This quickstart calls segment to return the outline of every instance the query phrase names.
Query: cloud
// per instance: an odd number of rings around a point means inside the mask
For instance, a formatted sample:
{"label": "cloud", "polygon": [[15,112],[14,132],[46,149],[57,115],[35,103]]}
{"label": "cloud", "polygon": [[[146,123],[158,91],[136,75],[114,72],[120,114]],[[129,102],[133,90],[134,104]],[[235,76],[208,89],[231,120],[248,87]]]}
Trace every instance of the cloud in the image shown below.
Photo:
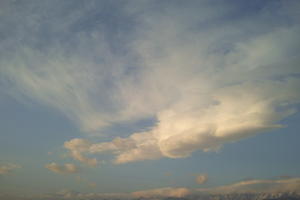
{"label": "cloud", "polygon": [[45,165],[45,169],[46,168],[53,172],[61,174],[69,174],[78,173],[80,170],[79,169],[76,165],[68,163],[64,164],[65,165],[60,165],[56,163],[52,162],[52,163]]}
{"label": "cloud", "polygon": [[[295,12],[290,12],[294,6],[291,2],[275,6],[270,2],[262,4],[263,9],[258,10],[255,16],[241,13],[241,4],[221,3],[217,6],[207,2],[191,2],[183,5],[175,2],[171,6],[162,3],[157,7],[156,2],[143,3],[130,2],[119,5],[111,4],[118,12],[117,20],[102,20],[94,16],[92,11],[95,5],[87,3],[83,8],[75,3],[80,9],[69,10],[51,9],[46,5],[47,10],[33,9],[37,6],[44,8],[44,4],[28,4],[28,9],[20,9],[19,17],[14,15],[1,28],[6,36],[1,49],[0,76],[2,87],[21,102],[34,101],[58,110],[75,123],[85,133],[105,134],[105,128],[110,128],[119,123],[127,124],[154,117],[156,122],[149,127],[141,127],[143,131],[135,131],[129,136],[121,131],[118,136],[110,141],[98,143],[77,138],[66,142],[64,146],[69,150],[73,158],[92,166],[97,165],[97,160],[88,156],[92,154],[107,153],[114,155],[114,162],[119,164],[143,160],[150,160],[162,158],[184,158],[199,150],[206,151],[217,151],[225,144],[237,141],[279,128],[283,128],[280,121],[296,112],[296,106],[300,102],[299,55],[300,45],[299,41],[300,25]],[[119,21],[131,27],[107,25],[105,21]],[[2,14],[5,20],[10,13],[11,4],[7,4]],[[94,26],[85,23],[88,19],[104,22]],[[17,33],[10,34],[9,30],[19,27]],[[47,23],[39,21],[37,16],[43,16]],[[40,11],[33,15],[30,10]],[[46,35],[44,29],[49,31]]]}
{"label": "cloud", "polygon": [[207,174],[199,174],[201,175],[197,175],[195,179],[196,183],[200,184],[204,184],[208,181],[208,177]]}
{"label": "cloud", "polygon": [[146,132],[144,133],[132,134],[129,138],[116,138],[111,142],[104,143],[92,144],[88,150],[89,153],[98,153],[110,151],[115,152],[113,153],[117,155],[115,159],[114,162],[119,164],[139,160],[143,160],[147,159],[151,160],[160,158],[162,156],[157,145],[157,139],[153,138],[151,133]]}
{"label": "cloud", "polygon": [[83,199],[81,200],[90,199],[131,199],[148,198],[152,199],[152,198],[173,197],[178,198],[183,197],[189,194],[189,190],[185,188],[160,188],[158,189],[150,190],[138,191],[130,193],[82,193],[69,190],[63,190],[58,192],[54,194],[43,195],[39,198],[42,199],[74,199]]}
{"label": "cloud", "polygon": [[[158,124],[152,129],[147,132],[134,133],[129,138],[116,138],[110,142],[98,143],[90,143],[87,148],[75,152],[84,152],[90,154],[112,152],[115,156],[115,163],[123,163],[141,160],[152,159],[157,159],[162,157],[179,158],[190,156],[192,152],[197,150],[210,151],[217,151],[224,143],[234,142],[254,135],[261,132],[283,127],[276,122],[290,115],[296,111],[290,107],[290,102],[297,101],[298,95],[294,92],[299,83],[296,79],[283,82],[277,81],[271,81],[261,84],[254,84],[254,83],[228,87],[217,92],[211,102],[203,106],[198,106],[198,101],[190,100],[178,103],[177,105],[161,112],[158,116]],[[283,91],[278,94],[277,90]]]}
{"label": "cloud", "polygon": [[[148,199],[162,199],[170,197],[172,198],[201,199],[214,199],[223,197],[230,198],[230,195],[241,195],[246,194],[247,198],[252,197],[250,198],[257,199],[258,197],[269,198],[280,197],[280,195],[289,195],[292,197],[299,197],[300,193],[300,178],[293,177],[295,178],[281,179],[270,179],[262,180],[260,179],[243,181],[227,185],[217,187],[203,188],[198,189],[196,188],[188,188],[180,187],[176,188],[170,187],[159,188],[147,190],[143,190],[129,193],[82,193],[69,190],[65,189],[60,191],[56,193],[48,194],[38,196],[24,197],[14,198],[17,199],[47,199],[51,200],[60,199],[78,199],[82,200],[89,199],[141,199],[139,198]],[[240,199],[242,196],[236,196]]]}
{"label": "cloud", "polygon": [[[248,18],[241,19],[232,24],[225,20],[217,20],[218,17],[222,17],[222,13],[218,13],[208,5],[203,5],[207,10],[205,16],[193,14],[192,5],[187,4],[187,8],[192,10],[188,15],[177,15],[182,8],[176,5],[167,10],[172,17],[158,11],[145,12],[141,17],[141,29],[137,33],[138,39],[133,42],[132,51],[136,53],[140,59],[138,74],[138,78],[125,76],[118,92],[114,94],[127,106],[120,112],[128,114],[132,112],[144,114],[149,113],[155,116],[157,122],[148,131],[136,132],[128,137],[117,137],[110,142],[98,143],[92,143],[89,148],[83,151],[89,154],[102,153],[112,153],[115,157],[114,162],[119,164],[141,160],[157,159],[162,157],[175,158],[182,158],[187,157],[197,150],[208,151],[218,151],[224,144],[233,142],[279,128],[284,128],[279,122],[297,111],[296,106],[300,100],[300,96],[298,92],[300,86],[299,73],[299,59],[295,53],[300,49],[298,38],[300,27],[298,22],[292,21],[292,25],[275,24],[266,28],[261,28],[271,16],[267,16],[263,13],[258,13],[254,24],[249,22]],[[218,26],[214,26],[203,29],[194,27],[203,22],[202,16],[206,23],[218,23]],[[228,6],[224,12],[228,12],[235,7]],[[251,34],[247,34],[249,29],[258,30]],[[274,17],[277,11],[272,10]],[[284,14],[289,18],[289,13]]]}
{"label": "cloud", "polygon": [[[42,195],[38,198],[41,199],[47,199],[51,200],[60,199],[78,199],[82,200],[89,199],[130,199],[133,197],[128,193],[82,193],[66,189],[65,189],[53,194]],[[35,199],[35,197],[31,197],[31,199]]]}
{"label": "cloud", "polygon": [[[122,10],[113,3],[105,2],[93,2],[87,3],[83,6],[80,2],[74,2],[71,7],[68,2],[59,2],[60,8],[57,8],[58,2],[39,2],[31,1],[26,4],[3,3],[1,7],[1,24],[0,29],[3,34],[3,39],[1,43],[0,81],[6,91],[21,102],[37,102],[59,111],[75,123],[83,132],[98,132],[101,128],[109,125],[114,122],[136,118],[133,111],[128,116],[124,110],[126,106],[119,97],[119,87],[123,82],[124,73],[130,75],[127,65],[131,65],[131,57],[126,55],[113,55],[111,44],[117,42],[117,38],[106,38],[115,35],[115,30],[110,30],[111,23],[106,24],[106,20],[98,19],[93,19],[94,7],[98,6],[97,12],[102,12],[106,4],[115,7],[114,11],[120,10],[119,16],[108,16],[120,21],[127,20],[128,16],[122,16]],[[84,21],[88,20],[103,21],[103,24],[88,26]],[[37,17],[45,19],[40,21],[35,17]],[[122,7],[122,3],[117,5]],[[32,9],[37,11],[32,13]],[[8,52],[16,52],[11,54]]]}
{"label": "cloud", "polygon": [[71,151],[71,155],[74,159],[82,162],[87,164],[88,165],[92,166],[96,166],[98,162],[95,158],[91,159],[87,157],[86,157],[82,154],[88,150],[90,146],[90,142],[87,141],[82,139],[72,139],[72,140],[65,142],[64,147]]}
{"label": "cloud", "polygon": [[16,169],[21,168],[21,166],[14,164],[10,163],[6,163],[4,164],[0,164],[0,175],[3,175],[11,173],[12,171]]}
{"label": "cloud", "polygon": [[159,188],[161,189],[148,190],[133,192],[132,195],[133,197],[138,198],[147,198],[164,197],[170,197],[181,198],[188,195],[190,193],[189,189],[185,188]]}
{"label": "cloud", "polygon": [[300,184],[300,178],[288,178],[288,179],[266,180],[250,180],[238,182],[230,185],[227,185],[214,188],[198,189],[197,190],[197,191],[202,192],[207,192],[212,194],[216,194],[237,193],[275,193],[294,192],[299,194],[300,192],[299,188]]}
{"label": "cloud", "polygon": [[137,198],[144,197],[144,198],[167,197],[175,197],[180,198],[188,196],[196,196],[213,195],[236,194],[267,194],[290,193],[295,193],[300,195],[300,178],[288,178],[290,179],[263,180],[257,179],[259,180],[253,180],[243,181],[228,185],[218,187],[204,188],[199,189],[185,188],[161,188],[150,190],[140,191],[132,193],[133,196]]}

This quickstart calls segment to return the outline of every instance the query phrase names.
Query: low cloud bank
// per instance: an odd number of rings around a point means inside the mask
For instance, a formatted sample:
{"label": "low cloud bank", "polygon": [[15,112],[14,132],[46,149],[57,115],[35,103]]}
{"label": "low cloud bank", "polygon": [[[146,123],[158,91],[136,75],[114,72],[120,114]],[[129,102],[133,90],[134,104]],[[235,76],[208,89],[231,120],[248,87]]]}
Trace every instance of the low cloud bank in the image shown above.
{"label": "low cloud bank", "polygon": [[16,200],[39,199],[55,200],[66,199],[82,200],[95,199],[125,199],[123,200],[132,199],[153,199],[176,198],[194,199],[201,198],[209,200],[215,199],[216,197],[220,198],[223,197],[230,198],[230,195],[236,196],[240,194],[239,198],[243,198],[244,194],[246,199],[253,198],[254,199],[259,196],[265,198],[269,197],[277,198],[285,195],[285,197],[289,196],[295,198],[300,198],[300,178],[289,178],[287,179],[265,180],[253,180],[243,181],[235,183],[228,185],[211,188],[194,189],[181,187],[177,188],[168,187],[164,188],[159,188],[150,190],[146,190],[138,191],[130,193],[81,193],[73,191],[67,190],[63,190],[57,193],[53,194],[41,195],[38,197],[21,197],[17,198],[17,197],[11,198]]}

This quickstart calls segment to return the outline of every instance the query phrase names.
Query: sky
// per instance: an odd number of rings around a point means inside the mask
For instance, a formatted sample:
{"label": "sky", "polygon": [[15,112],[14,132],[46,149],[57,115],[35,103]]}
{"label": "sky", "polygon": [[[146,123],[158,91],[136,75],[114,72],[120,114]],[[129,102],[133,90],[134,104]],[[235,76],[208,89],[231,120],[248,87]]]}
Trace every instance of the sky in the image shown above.
{"label": "sky", "polygon": [[296,0],[239,1],[235,0],[198,1],[144,0],[87,1],[73,0],[1,0],[0,5],[0,197],[15,199],[37,198],[42,199],[84,199],[106,197],[134,197],[169,196],[180,197],[187,194],[266,191],[299,191],[300,181],[299,133],[300,127],[300,57],[300,2]]}

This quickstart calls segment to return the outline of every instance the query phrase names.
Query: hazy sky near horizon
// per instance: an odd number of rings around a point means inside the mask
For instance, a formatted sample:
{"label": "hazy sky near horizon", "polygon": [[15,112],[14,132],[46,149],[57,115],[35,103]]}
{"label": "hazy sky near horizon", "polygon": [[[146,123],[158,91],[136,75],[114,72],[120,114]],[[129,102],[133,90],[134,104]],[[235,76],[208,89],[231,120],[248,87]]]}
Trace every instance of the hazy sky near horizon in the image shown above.
{"label": "hazy sky near horizon", "polygon": [[[42,193],[54,193],[63,189],[87,193],[120,193],[163,188],[185,188],[209,191],[220,186],[237,183],[243,180],[267,180],[264,184],[299,184],[300,169],[299,146],[300,115],[299,110],[300,92],[300,2],[296,0],[250,1],[245,0],[189,1],[125,1],[27,0],[23,1],[1,0],[0,5],[0,193],[27,195]],[[290,177],[292,181],[275,181],[280,177]],[[180,194],[188,192],[183,189],[175,192]]]}

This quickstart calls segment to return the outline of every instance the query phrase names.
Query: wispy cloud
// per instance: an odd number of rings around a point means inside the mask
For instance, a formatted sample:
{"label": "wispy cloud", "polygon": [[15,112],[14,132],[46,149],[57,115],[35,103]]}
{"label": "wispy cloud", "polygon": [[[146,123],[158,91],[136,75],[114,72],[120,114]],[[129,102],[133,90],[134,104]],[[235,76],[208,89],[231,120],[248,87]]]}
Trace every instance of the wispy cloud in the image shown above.
{"label": "wispy cloud", "polygon": [[[83,132],[103,133],[103,128],[112,126],[116,123],[137,121],[154,116],[157,122],[146,131],[133,133],[128,137],[124,137],[122,133],[110,142],[95,143],[80,139],[75,139],[65,142],[65,147],[70,150],[72,157],[93,166],[98,162],[95,158],[87,158],[87,154],[106,153],[114,154],[114,163],[124,163],[150,159],[187,157],[197,150],[208,151],[215,151],[221,148],[224,144],[237,141],[264,132],[283,127],[279,121],[296,112],[295,106],[300,102],[299,58],[298,53],[300,48],[299,39],[300,27],[294,12],[287,11],[295,5],[284,3],[274,7],[272,3],[265,3],[264,9],[269,12],[258,11],[255,16],[234,17],[234,13],[239,11],[239,4],[221,3],[216,6],[206,2],[193,2],[183,5],[175,3],[170,6],[162,3],[157,10],[153,2],[144,3],[130,2],[115,7],[120,13],[119,19],[125,19],[133,23],[132,31],[121,31],[122,34],[116,34],[117,30],[95,26],[84,27],[80,22],[88,16],[94,5],[88,4],[79,12],[72,11],[67,12],[55,11],[58,17],[48,12],[44,14],[51,16],[47,22],[52,27],[49,35],[62,35],[59,39],[43,37],[42,24],[35,21],[43,12],[32,15],[26,9],[21,13],[24,17],[17,35],[22,39],[20,43],[13,40],[16,36],[7,37],[4,43],[16,47],[7,53],[5,48],[0,50],[5,53],[0,62],[1,80],[20,101],[28,98],[59,110],[78,125]],[[16,16],[10,24],[19,24]],[[27,38],[28,33],[32,33],[32,37]],[[11,28],[4,25],[5,30]]]}
{"label": "wispy cloud", "polygon": [[[138,31],[138,38],[134,43],[133,51],[141,58],[141,71],[138,78],[133,81],[129,76],[120,88],[119,98],[126,102],[127,107],[138,113],[142,110],[151,110],[158,122],[148,131],[134,133],[127,138],[117,138],[109,142],[91,144],[85,153],[103,153],[110,152],[115,155],[114,163],[125,163],[139,160],[156,159],[163,157],[176,158],[188,157],[195,151],[199,150],[208,151],[217,151],[223,144],[237,141],[264,132],[284,127],[278,122],[296,112],[294,105],[299,104],[300,96],[298,91],[300,86],[299,73],[299,60],[295,53],[299,51],[298,35],[300,30],[299,23],[294,21],[290,27],[278,23],[267,29],[256,30],[255,34],[248,35],[247,30],[262,26],[270,16],[266,16],[262,13],[258,13],[255,24],[251,23],[247,19],[239,20],[233,25],[225,20],[216,20],[220,15],[210,7],[206,7],[209,11],[205,19],[219,25],[203,29],[194,27],[203,19],[192,12],[188,15],[177,15],[180,8],[175,6],[169,9],[171,18],[159,12],[146,12],[142,17],[142,27],[149,31]],[[289,13],[285,13],[285,17],[290,17]],[[277,9],[271,12],[279,12]],[[244,20],[245,24],[240,27]]]}
{"label": "wispy cloud", "polygon": [[[195,150],[212,151],[218,150],[225,143],[232,142],[252,136],[258,133],[282,127],[282,125],[275,123],[295,112],[290,106],[298,100],[298,95],[295,91],[299,84],[298,80],[282,81],[270,81],[266,83],[258,84],[254,83],[228,87],[217,92],[211,102],[200,107],[197,100],[190,100],[179,103],[170,108],[159,113],[157,126],[147,132],[136,133],[127,138],[117,138],[110,142],[91,144],[81,152],[93,154],[111,152],[116,155],[115,163],[123,163],[148,159],[157,159],[161,157],[180,158],[190,156]],[[80,139],[75,139],[68,142],[72,142]],[[279,94],[277,90],[281,91]]]}
{"label": "wispy cloud", "polygon": [[75,165],[70,163],[65,163],[67,164],[60,165],[56,163],[52,162],[52,163],[45,165],[45,169],[46,168],[53,172],[61,174],[70,174],[77,173],[81,170]]}

